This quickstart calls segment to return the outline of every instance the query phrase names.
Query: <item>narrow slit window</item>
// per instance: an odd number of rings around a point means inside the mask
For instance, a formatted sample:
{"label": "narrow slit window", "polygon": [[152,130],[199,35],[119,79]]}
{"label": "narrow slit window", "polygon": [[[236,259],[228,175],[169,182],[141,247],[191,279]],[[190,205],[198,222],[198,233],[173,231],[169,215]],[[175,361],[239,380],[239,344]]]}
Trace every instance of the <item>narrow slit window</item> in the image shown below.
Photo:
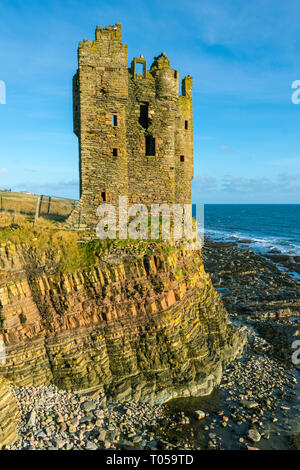
{"label": "narrow slit window", "polygon": [[118,149],[117,148],[113,148],[113,156],[116,157],[118,156]]}
{"label": "narrow slit window", "polygon": [[174,74],[174,78],[177,79],[178,75],[178,73],[175,69]]}
{"label": "narrow slit window", "polygon": [[148,103],[144,103],[140,105],[140,113],[139,122],[142,127],[146,129],[148,128],[149,120],[149,107]]}
{"label": "narrow slit window", "polygon": [[146,138],[146,156],[155,156],[155,139],[153,136],[149,135],[147,135]]}
{"label": "narrow slit window", "polygon": [[185,128],[187,131],[188,127],[188,120],[185,120]]}
{"label": "narrow slit window", "polygon": [[106,193],[107,192],[103,191],[101,193],[101,200],[104,202],[106,202]]}
{"label": "narrow slit window", "polygon": [[118,123],[118,118],[116,114],[113,114],[112,117],[112,125],[113,127],[117,127]]}
{"label": "narrow slit window", "polygon": [[182,155],[180,157],[180,161],[183,162],[184,162],[185,157]]}

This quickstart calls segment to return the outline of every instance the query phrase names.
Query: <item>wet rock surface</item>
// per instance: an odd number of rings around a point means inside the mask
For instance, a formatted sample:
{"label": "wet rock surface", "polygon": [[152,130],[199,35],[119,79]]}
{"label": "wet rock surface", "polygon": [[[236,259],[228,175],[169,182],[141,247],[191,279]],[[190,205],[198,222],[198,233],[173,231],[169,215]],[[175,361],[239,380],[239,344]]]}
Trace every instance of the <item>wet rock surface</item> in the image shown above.
{"label": "wet rock surface", "polygon": [[[300,449],[299,435],[300,427],[299,372],[292,360],[292,343],[299,338],[300,318],[300,283],[267,258],[244,247],[240,248],[236,243],[215,242],[211,240],[206,240],[204,251],[205,269],[210,273],[214,286],[220,293],[233,323],[241,328],[248,336],[248,344],[241,359],[227,365],[219,388],[209,397],[186,400],[172,400],[167,406],[170,414],[175,422],[169,434],[185,441],[187,447],[197,449]],[[197,423],[194,414],[198,408],[206,413],[205,419]],[[186,426],[186,419],[190,419],[190,424]]]}
{"label": "wet rock surface", "polygon": [[214,286],[221,293],[222,299],[231,316],[247,315],[258,320],[270,319],[275,320],[288,320],[294,317],[300,317],[300,282],[286,272],[282,270],[282,266],[269,258],[246,248],[241,248],[235,243],[216,242],[206,239],[204,250],[204,259],[206,271],[210,273]]}

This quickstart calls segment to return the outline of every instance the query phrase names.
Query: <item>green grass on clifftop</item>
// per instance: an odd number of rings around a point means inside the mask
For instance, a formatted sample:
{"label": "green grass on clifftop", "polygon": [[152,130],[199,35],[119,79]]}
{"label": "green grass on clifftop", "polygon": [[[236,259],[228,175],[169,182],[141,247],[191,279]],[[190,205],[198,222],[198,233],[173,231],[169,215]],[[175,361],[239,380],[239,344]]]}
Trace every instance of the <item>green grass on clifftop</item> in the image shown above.
{"label": "green grass on clifftop", "polygon": [[34,225],[32,218],[21,216],[11,216],[10,214],[0,213],[0,244],[3,246],[12,244],[20,248],[23,253],[26,253],[27,259],[38,260],[40,268],[45,264],[56,268],[62,272],[74,272],[78,270],[87,269],[92,267],[98,263],[100,258],[104,259],[108,256],[117,256],[131,255],[138,256],[151,255],[153,251],[168,254],[174,249],[168,242],[141,240],[90,240],[90,234],[81,232],[64,230],[61,223],[43,220],[39,220],[38,224]]}

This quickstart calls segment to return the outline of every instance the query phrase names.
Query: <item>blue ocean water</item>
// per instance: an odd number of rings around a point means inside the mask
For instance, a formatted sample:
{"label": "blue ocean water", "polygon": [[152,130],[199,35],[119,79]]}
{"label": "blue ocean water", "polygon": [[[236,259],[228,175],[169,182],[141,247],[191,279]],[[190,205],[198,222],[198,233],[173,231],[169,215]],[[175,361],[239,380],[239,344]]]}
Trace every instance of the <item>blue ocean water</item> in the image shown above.
{"label": "blue ocean water", "polygon": [[204,232],[206,236],[216,239],[236,241],[247,239],[253,241],[250,245],[252,249],[263,252],[268,252],[272,249],[279,250],[282,254],[300,255],[300,204],[273,204],[206,204],[204,207]]}

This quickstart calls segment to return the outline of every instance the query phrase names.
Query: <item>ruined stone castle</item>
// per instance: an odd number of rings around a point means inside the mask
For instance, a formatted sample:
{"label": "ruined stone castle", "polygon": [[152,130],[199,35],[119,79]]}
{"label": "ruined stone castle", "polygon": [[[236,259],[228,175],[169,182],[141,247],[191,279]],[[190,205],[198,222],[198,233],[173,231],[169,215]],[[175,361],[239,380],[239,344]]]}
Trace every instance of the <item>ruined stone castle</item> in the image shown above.
{"label": "ruined stone castle", "polygon": [[187,76],[182,80],[181,95],[179,95],[179,74],[177,70],[170,68],[169,58],[163,53],[156,57],[148,71],[144,56],[135,57],[128,68],[127,45],[122,43],[121,32],[121,23],[103,28],[97,25],[94,41],[84,40],[78,44],[78,70],[73,79],[73,96],[74,130],[79,142],[80,200],[67,222],[67,226],[79,229],[91,228],[97,223],[96,210],[100,203],[106,202],[118,205],[118,196],[128,196],[128,204],[142,203],[150,207],[152,203],[183,204],[191,202],[191,185],[193,177],[193,133],[192,110],[192,76]]}

